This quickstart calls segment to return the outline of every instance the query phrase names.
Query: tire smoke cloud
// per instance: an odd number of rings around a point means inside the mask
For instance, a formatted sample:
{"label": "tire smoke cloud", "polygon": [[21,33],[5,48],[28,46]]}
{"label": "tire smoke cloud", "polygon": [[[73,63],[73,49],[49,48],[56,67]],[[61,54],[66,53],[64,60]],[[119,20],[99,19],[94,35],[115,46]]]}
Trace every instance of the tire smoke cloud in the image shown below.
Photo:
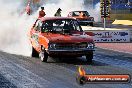
{"label": "tire smoke cloud", "polygon": [[[40,9],[39,7],[38,10],[34,11],[35,12],[31,15],[29,16],[25,14],[27,13],[22,13],[25,8],[26,3],[27,5],[27,0],[0,0],[0,50],[2,50],[2,51],[14,54],[22,55],[26,56],[30,56],[31,54],[31,47],[28,36],[29,29],[30,29],[37,18],[38,17],[38,13]],[[97,15],[99,14],[98,12],[99,4],[95,6],[95,9],[91,8],[88,6],[84,6],[84,1],[82,0],[41,0],[40,5],[45,7],[46,17],[54,16],[54,14],[58,8],[61,8],[62,10],[62,16],[64,16],[64,17],[68,15],[68,12],[76,10],[87,10],[90,14],[92,16],[97,17],[94,19],[98,21],[99,16]]]}

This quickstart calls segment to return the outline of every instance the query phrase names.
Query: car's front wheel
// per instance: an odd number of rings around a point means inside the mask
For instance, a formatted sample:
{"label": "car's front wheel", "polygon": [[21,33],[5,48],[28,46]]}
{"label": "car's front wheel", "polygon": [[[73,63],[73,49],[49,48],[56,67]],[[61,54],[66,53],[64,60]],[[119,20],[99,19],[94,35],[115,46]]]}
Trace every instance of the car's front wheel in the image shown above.
{"label": "car's front wheel", "polygon": [[48,57],[48,53],[42,48],[40,54],[39,52],[39,56],[42,62],[47,62]]}
{"label": "car's front wheel", "polygon": [[86,54],[86,58],[87,62],[92,63],[93,57],[93,52],[88,53],[90,54]]}

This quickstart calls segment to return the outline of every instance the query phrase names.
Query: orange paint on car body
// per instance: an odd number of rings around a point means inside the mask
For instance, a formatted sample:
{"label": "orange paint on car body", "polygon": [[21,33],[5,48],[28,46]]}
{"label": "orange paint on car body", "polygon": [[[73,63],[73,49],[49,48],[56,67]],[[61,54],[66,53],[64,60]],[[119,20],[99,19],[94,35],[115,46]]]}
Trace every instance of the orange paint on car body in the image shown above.
{"label": "orange paint on car body", "polygon": [[[39,54],[43,46],[45,50],[49,55],[57,54],[64,55],[70,54],[71,55],[77,56],[81,56],[87,54],[94,54],[92,53],[94,50],[94,43],[93,38],[86,34],[85,34],[81,28],[81,27],[75,19],[66,17],[41,17],[43,18],[38,18],[33,26],[30,31],[30,40],[33,48],[34,48]],[[63,26],[67,24],[68,25],[69,25],[67,29],[63,29],[66,28]],[[51,29],[52,26],[52,31]]]}

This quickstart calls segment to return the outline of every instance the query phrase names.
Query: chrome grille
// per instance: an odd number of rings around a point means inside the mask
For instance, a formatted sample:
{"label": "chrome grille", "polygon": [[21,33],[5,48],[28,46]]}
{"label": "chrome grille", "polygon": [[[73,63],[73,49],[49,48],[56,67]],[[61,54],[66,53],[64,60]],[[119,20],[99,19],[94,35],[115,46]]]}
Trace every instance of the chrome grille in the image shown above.
{"label": "chrome grille", "polygon": [[78,43],[76,44],[58,44],[54,47],[57,49],[82,49],[87,48],[87,43]]}

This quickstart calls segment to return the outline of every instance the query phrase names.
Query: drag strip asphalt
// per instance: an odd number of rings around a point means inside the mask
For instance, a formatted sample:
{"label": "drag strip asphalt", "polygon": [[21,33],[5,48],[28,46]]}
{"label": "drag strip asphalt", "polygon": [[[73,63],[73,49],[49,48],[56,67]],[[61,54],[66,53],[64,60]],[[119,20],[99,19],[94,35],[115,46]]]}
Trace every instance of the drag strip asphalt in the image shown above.
{"label": "drag strip asphalt", "polygon": [[4,52],[0,52],[0,78],[3,77],[3,78],[8,81],[2,81],[6,83],[4,84],[3,85],[9,84],[10,88],[14,88],[14,86],[20,88],[132,88],[132,82],[131,82],[127,84],[87,84],[83,85],[83,86],[76,83],[76,79],[78,68],[79,65],[83,66],[87,74],[130,74],[132,77],[132,56],[131,54],[121,53],[113,51],[101,49],[97,48],[94,54],[93,64],[86,63],[85,58],[86,57],[76,58],[49,58],[48,62],[47,63],[41,62],[41,60],[37,58],[33,58],[24,56],[18,55],[9,54]]}

